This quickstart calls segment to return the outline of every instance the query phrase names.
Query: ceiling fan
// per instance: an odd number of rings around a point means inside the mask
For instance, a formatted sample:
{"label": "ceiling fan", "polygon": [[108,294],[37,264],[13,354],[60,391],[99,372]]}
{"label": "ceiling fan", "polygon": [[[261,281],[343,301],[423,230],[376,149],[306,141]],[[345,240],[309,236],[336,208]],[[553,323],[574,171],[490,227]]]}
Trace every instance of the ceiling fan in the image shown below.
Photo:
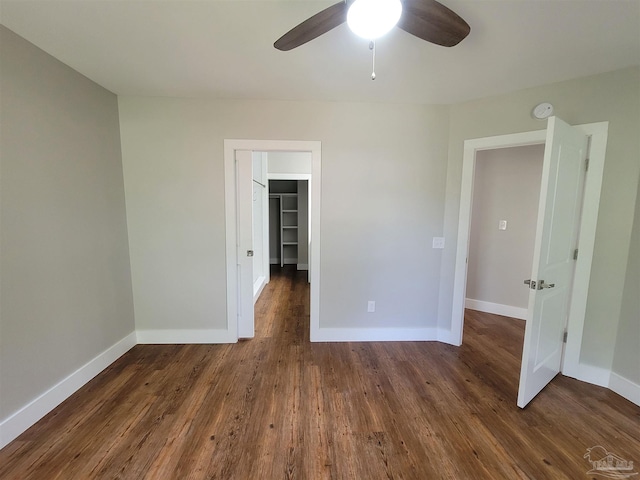
{"label": "ceiling fan", "polygon": [[463,19],[450,9],[435,0],[344,0],[323,10],[304,21],[279,38],[274,44],[275,49],[287,52],[316,38],[346,22],[353,32],[369,40],[374,40],[387,32],[396,25],[403,30],[423,40],[446,47],[455,46],[469,34],[471,28]]}

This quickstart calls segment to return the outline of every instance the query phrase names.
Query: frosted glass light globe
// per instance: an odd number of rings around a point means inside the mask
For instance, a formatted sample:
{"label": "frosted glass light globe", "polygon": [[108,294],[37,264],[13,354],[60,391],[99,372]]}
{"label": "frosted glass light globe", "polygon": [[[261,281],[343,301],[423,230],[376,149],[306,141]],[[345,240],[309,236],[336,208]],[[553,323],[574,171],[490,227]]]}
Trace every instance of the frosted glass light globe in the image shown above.
{"label": "frosted glass light globe", "polygon": [[402,5],[400,0],[355,0],[348,10],[347,17],[347,22],[350,28],[355,34],[368,40],[373,40],[380,37],[388,32],[397,24],[402,12]]}

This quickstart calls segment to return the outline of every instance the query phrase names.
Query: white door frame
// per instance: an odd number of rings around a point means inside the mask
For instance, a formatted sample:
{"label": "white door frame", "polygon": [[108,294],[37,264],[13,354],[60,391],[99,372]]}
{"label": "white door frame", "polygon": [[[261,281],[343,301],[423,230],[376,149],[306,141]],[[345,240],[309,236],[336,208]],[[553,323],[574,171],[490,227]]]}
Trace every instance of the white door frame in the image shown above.
{"label": "white door frame", "polygon": [[[262,191],[262,220],[263,242],[262,249],[264,253],[263,258],[263,279],[257,291],[254,283],[254,296],[253,301],[256,302],[264,288],[270,281],[270,269],[269,246],[269,191],[267,175],[267,161],[266,152],[255,152],[261,154],[261,159],[260,161],[262,172],[261,178],[264,183]],[[255,228],[255,220],[253,225]]]}
{"label": "white door frame", "polygon": [[[580,355],[593,253],[603,174],[608,131],[608,121],[576,126],[590,137],[589,170],[586,178],[582,214],[580,223],[579,254],[577,259],[567,328],[568,334],[564,355],[562,369],[563,374],[595,383],[599,382],[585,373],[580,363]],[[545,143],[547,129],[536,131],[466,140],[464,146],[457,247],[454,280],[451,337],[455,345],[462,345],[467,275],[467,261],[469,248],[471,212],[476,156],[477,151],[494,149],[515,147]]]}
{"label": "white door frame", "polygon": [[231,337],[238,339],[238,305],[237,250],[236,246],[238,229],[236,180],[235,175],[235,151],[240,150],[267,152],[273,151],[284,152],[311,152],[312,170],[310,185],[311,227],[310,237],[309,266],[311,275],[310,322],[310,329],[312,338],[316,334],[319,328],[320,272],[320,233],[321,181],[321,141],[256,140],[224,139],[225,190],[225,224],[226,228],[227,328]]}

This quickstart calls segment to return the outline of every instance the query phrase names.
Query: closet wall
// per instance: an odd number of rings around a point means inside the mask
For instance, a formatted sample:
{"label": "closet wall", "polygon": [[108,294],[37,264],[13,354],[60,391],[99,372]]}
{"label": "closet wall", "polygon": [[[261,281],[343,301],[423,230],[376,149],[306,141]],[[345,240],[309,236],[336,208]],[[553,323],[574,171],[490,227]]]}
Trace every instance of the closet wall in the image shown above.
{"label": "closet wall", "polygon": [[[299,270],[308,270],[309,234],[309,182],[305,180],[275,180],[270,180],[270,194],[291,193],[297,193],[297,222],[293,222],[293,212],[287,213],[287,220],[297,224],[297,245],[295,249],[290,245],[286,250],[284,264],[296,264]],[[269,176],[311,175],[311,152],[267,152],[267,167]],[[271,264],[281,265],[281,239],[282,232],[280,224],[280,198],[273,196],[269,199],[269,259]],[[292,229],[288,229],[287,235],[292,235]]]}
{"label": "closet wall", "polygon": [[304,180],[269,180],[269,223],[270,243],[269,252],[271,264],[284,265],[296,264],[299,270],[308,270],[308,182]]}
{"label": "closet wall", "polygon": [[309,221],[309,182],[305,180],[298,180],[298,217],[299,233],[298,256],[298,270],[309,270]]}

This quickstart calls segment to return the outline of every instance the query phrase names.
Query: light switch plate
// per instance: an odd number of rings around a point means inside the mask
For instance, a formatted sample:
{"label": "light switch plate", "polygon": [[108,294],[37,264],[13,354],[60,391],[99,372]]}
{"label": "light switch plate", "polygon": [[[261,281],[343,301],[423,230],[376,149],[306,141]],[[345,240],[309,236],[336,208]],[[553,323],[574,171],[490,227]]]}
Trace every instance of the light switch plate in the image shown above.
{"label": "light switch plate", "polygon": [[445,240],[444,237],[433,237],[433,248],[436,249],[444,249],[445,244]]}
{"label": "light switch plate", "polygon": [[500,220],[499,223],[499,230],[506,230],[507,228],[507,221],[505,220]]}

